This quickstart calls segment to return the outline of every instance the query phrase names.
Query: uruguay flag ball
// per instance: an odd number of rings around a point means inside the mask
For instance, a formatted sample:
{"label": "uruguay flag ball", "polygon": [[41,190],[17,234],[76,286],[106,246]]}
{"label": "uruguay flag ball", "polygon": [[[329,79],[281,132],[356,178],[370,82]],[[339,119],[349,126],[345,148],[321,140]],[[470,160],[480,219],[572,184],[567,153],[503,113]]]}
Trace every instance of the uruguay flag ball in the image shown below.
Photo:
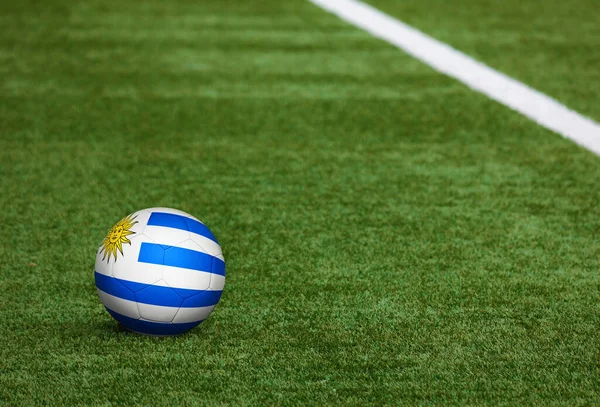
{"label": "uruguay flag ball", "polygon": [[101,300],[107,310],[118,322],[131,331],[154,336],[164,336],[180,334],[195,327],[208,317],[220,299],[225,281],[225,264],[220,245],[207,227],[196,218],[184,212],[168,208],[151,208],[138,211],[126,217],[113,226],[104,239],[97,253],[95,267],[95,282]]}

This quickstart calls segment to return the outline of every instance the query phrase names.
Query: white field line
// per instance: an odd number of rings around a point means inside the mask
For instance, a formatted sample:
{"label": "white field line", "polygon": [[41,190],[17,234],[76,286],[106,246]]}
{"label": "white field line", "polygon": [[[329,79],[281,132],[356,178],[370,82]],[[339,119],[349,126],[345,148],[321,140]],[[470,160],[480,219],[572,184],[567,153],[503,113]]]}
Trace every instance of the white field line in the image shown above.
{"label": "white field line", "polygon": [[542,126],[567,138],[595,153],[600,155],[600,125],[592,120],[583,116],[544,94],[487,66],[451,47],[368,5],[356,0],[309,0],[314,4],[336,15],[342,19],[394,45],[440,72],[458,80],[471,88],[484,94],[490,98],[524,115]]}

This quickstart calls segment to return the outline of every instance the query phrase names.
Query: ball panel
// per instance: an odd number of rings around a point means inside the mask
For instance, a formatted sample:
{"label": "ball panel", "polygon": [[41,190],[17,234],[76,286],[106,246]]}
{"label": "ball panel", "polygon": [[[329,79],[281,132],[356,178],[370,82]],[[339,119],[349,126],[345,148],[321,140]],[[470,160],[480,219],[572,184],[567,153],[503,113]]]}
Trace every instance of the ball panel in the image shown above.
{"label": "ball panel", "polygon": [[103,275],[99,273],[95,273],[95,283],[97,288],[105,293],[121,298],[126,299],[131,301],[135,301],[135,297],[133,292],[119,280],[113,277]]}
{"label": "ball panel", "polygon": [[120,298],[99,290],[99,294],[102,301],[105,307],[110,310],[130,318],[139,319],[140,315],[138,308],[138,304],[136,302]]}
{"label": "ball panel", "polygon": [[225,276],[226,275],[225,262],[215,257],[213,257],[212,260],[212,265],[211,269],[212,273],[219,275]]}
{"label": "ball panel", "polygon": [[190,308],[199,307],[212,306],[216,305],[219,301],[222,293],[222,291],[217,291],[207,290],[185,298],[181,306],[182,307]]}
{"label": "ball panel", "polygon": [[211,272],[213,268],[212,262],[215,258],[205,253],[182,247],[170,247],[164,250],[164,265],[167,266],[195,270],[203,272]]}
{"label": "ball panel", "polygon": [[[196,296],[202,293],[206,292],[206,290],[194,290],[186,289],[172,288],[172,290],[178,294],[181,298],[185,299]],[[186,305],[189,306],[201,306],[199,305]],[[203,304],[206,305],[213,305],[211,304]]]}
{"label": "ball panel", "polygon": [[175,213],[168,213],[158,211],[160,212],[153,212],[148,220],[147,225],[148,228],[157,230],[162,229],[173,229],[177,230],[188,231],[193,234],[202,236],[218,244],[217,240],[208,227],[198,220],[187,215],[182,215]]}
{"label": "ball panel", "polygon": [[146,320],[163,323],[171,323],[180,308],[174,307],[160,307],[152,305],[139,303],[138,305],[141,317]]}
{"label": "ball panel", "polygon": [[180,307],[182,304],[184,299],[180,296],[171,288],[167,286],[151,285],[135,293],[136,302],[140,303],[159,306],[172,307]]}
{"label": "ball panel", "polygon": [[190,233],[197,235],[203,236],[213,241],[218,244],[218,242],[216,238],[209,228],[201,222],[197,220],[186,218],[185,220],[187,224]]}
{"label": "ball panel", "polygon": [[[149,285],[157,284],[161,281],[164,267],[160,265],[149,264],[142,267],[138,267],[126,270],[113,277],[120,279],[122,283],[135,292],[140,290]],[[121,277],[128,277],[126,279]]]}
{"label": "ball panel", "polygon": [[190,238],[196,245],[198,250],[219,258],[224,261],[221,246],[217,243],[203,236],[194,233],[190,233]]}
{"label": "ball panel", "polygon": [[225,276],[218,275],[214,274],[211,275],[210,289],[213,290],[223,290],[224,288],[225,280]]}
{"label": "ball panel", "polygon": [[[141,283],[125,280],[120,280],[119,278],[119,282],[129,289],[131,292],[135,293],[144,289],[150,286],[150,284],[146,283]],[[135,298],[131,300],[135,301]]]}
{"label": "ball panel", "polygon": [[166,286],[150,286],[136,293],[136,298],[138,302],[138,306],[141,317],[147,320],[158,322],[171,322],[179,309],[184,300],[174,290]]}
{"label": "ball panel", "polygon": [[169,287],[192,290],[205,290],[209,288],[211,281],[211,275],[210,273],[187,269],[165,266],[163,272],[163,280]]}
{"label": "ball panel", "polygon": [[149,226],[157,226],[189,231],[186,220],[195,221],[190,219],[186,216],[172,213],[160,212],[152,212],[149,220],[147,224]]}
{"label": "ball panel", "polygon": [[[157,264],[139,263],[138,258],[142,244],[149,241],[144,235],[139,235],[131,241],[131,246],[124,248],[124,255],[119,257],[114,263],[112,271],[113,276],[121,279],[137,283],[152,284],[160,280],[163,275],[163,268],[162,264]],[[158,254],[164,256],[164,250],[159,246],[152,247],[161,253]]]}
{"label": "ball panel", "polygon": [[189,308],[181,307],[171,322],[175,323],[189,323],[194,321],[198,322],[202,321],[208,317],[214,308],[216,306],[212,306],[193,308]]}
{"label": "ball panel", "polygon": [[198,244],[194,242],[194,241],[191,237],[187,237],[189,238],[177,245],[178,247],[204,253],[206,254]]}
{"label": "ball panel", "polygon": [[157,243],[161,245],[168,246],[179,246],[183,242],[190,238],[190,233],[184,230],[169,228],[157,226],[146,226],[143,231],[143,235],[149,238],[152,242]]}

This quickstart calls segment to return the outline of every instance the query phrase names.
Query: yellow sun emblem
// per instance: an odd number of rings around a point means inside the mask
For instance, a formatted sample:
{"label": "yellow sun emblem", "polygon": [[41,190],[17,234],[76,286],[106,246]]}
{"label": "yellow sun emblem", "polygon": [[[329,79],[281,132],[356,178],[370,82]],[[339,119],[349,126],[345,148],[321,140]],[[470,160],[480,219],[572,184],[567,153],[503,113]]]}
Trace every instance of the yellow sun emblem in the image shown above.
{"label": "yellow sun emblem", "polygon": [[104,252],[103,261],[104,261],[108,255],[108,263],[112,254],[116,262],[117,259],[117,249],[123,256],[123,243],[131,244],[131,241],[126,237],[136,233],[129,230],[138,222],[133,220],[138,216],[132,218],[130,214],[114,225],[104,239],[101,248],[100,253]]}

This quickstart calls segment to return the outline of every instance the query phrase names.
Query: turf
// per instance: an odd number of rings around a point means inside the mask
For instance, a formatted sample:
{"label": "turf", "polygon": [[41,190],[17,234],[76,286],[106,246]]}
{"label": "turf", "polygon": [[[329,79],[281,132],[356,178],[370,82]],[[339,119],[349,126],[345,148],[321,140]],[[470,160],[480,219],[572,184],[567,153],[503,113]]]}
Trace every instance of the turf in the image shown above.
{"label": "turf", "polygon": [[[3,3],[0,49],[0,259],[0,402],[6,405],[424,405],[591,405],[600,403],[600,275],[599,158],[417,62],[398,51],[305,2],[252,1],[34,2]],[[223,245],[228,275],[223,299],[209,319],[193,332],[177,338],[156,339],[123,332],[103,309],[93,283],[94,256],[101,239],[114,222],[135,209],[166,205],[190,212],[208,224]]]}
{"label": "turf", "polygon": [[600,34],[600,17],[597,0],[576,0],[568,2],[557,0],[536,1],[532,0],[464,0],[453,2],[441,0],[403,1],[385,0],[367,0],[370,4],[408,23],[501,71],[559,100],[577,111],[600,121],[600,105],[597,98],[600,92],[600,55],[598,51]]}

